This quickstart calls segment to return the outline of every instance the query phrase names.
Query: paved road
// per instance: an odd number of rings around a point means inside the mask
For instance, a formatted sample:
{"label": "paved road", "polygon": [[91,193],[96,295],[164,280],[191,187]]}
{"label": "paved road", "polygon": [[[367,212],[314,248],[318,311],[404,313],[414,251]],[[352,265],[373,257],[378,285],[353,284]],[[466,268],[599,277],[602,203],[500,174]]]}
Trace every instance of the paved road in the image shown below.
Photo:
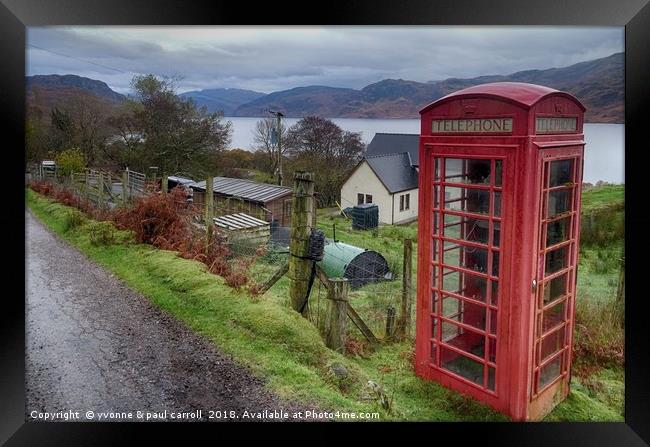
{"label": "paved road", "polygon": [[241,414],[245,411],[301,410],[294,405],[282,402],[263,387],[263,383],[222,353],[206,339],[193,333],[177,320],[151,305],[148,300],[128,288],[112,275],[51,233],[28,211],[26,218],[27,232],[26,365],[26,412],[28,421],[31,412],[88,411],[183,411],[203,410],[202,418],[207,419],[209,410],[234,410]]}

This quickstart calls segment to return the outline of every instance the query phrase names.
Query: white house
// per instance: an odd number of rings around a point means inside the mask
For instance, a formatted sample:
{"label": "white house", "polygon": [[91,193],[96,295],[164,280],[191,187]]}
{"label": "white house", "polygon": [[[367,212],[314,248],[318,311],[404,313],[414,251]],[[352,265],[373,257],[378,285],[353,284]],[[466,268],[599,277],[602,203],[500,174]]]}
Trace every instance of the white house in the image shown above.
{"label": "white house", "polygon": [[341,206],[345,208],[364,203],[373,203],[378,205],[379,211],[379,221],[386,224],[393,224],[406,223],[417,218],[418,212],[418,155],[419,135],[405,134],[393,134],[377,133],[369,145],[364,157],[347,178],[341,189]]}

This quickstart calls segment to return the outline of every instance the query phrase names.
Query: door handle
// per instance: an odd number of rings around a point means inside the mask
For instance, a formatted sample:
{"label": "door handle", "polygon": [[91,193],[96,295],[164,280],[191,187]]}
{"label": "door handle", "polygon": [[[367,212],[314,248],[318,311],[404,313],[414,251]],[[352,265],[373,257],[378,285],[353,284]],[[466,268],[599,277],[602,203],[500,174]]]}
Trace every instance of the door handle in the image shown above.
{"label": "door handle", "polygon": [[534,278],[532,281],[531,291],[534,292],[532,293],[536,292],[537,286],[537,282]]}

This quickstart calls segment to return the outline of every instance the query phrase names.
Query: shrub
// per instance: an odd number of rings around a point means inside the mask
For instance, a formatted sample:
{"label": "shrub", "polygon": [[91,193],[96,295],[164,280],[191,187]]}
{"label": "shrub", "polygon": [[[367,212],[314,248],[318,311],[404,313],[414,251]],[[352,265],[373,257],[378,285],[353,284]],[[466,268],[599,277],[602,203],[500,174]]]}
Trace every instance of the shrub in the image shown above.
{"label": "shrub", "polygon": [[67,176],[74,172],[81,172],[85,169],[86,165],[85,155],[83,153],[79,148],[70,148],[59,153],[55,159],[57,168],[63,176]]}
{"label": "shrub", "polygon": [[594,272],[598,274],[603,274],[618,270],[621,262],[619,252],[615,250],[607,249],[603,247],[599,247],[596,258],[592,260],[591,264]]}
{"label": "shrub", "polygon": [[231,264],[229,271],[224,275],[225,280],[228,285],[233,288],[238,289],[247,284],[250,281],[249,272],[251,261],[243,259],[239,259]]}
{"label": "shrub", "polygon": [[225,279],[226,284],[232,288],[239,289],[243,286],[248,283],[249,279],[247,272],[240,270],[231,270],[230,273],[226,274]]}
{"label": "shrub", "polygon": [[74,229],[86,223],[87,219],[85,215],[81,212],[77,210],[68,210],[65,217],[64,222],[64,231],[69,231]]}
{"label": "shrub", "polygon": [[624,311],[622,303],[614,301],[603,303],[594,302],[588,299],[579,299],[576,303],[576,313],[574,355],[576,362],[576,371],[579,376],[587,377],[596,368],[610,365],[622,367],[624,363]]}
{"label": "shrub", "polygon": [[624,204],[620,203],[613,203],[613,204],[590,210],[582,215],[581,222],[580,242],[584,245],[606,245],[610,243],[624,238]]}
{"label": "shrub", "polygon": [[134,230],[135,237],[138,242],[150,244],[166,249],[177,250],[184,247],[193,237],[189,219],[195,212],[192,206],[187,204],[185,194],[180,188],[176,188],[168,194],[154,194],[136,199],[131,207],[117,209],[113,214],[113,219],[119,228]]}
{"label": "shrub", "polygon": [[36,192],[40,194],[51,198],[67,206],[75,207],[89,216],[99,220],[106,220],[107,212],[108,211],[96,209],[88,199],[78,196],[72,191],[67,189],[45,181],[36,180],[29,183],[29,187]]}
{"label": "shrub", "polygon": [[43,195],[47,196],[51,196],[54,186],[52,183],[44,181],[38,180],[34,180],[29,183],[30,188],[36,192]]}
{"label": "shrub", "polygon": [[72,191],[65,188],[57,187],[53,191],[53,198],[60,203],[65,204],[63,205],[77,207],[79,200],[77,196]]}
{"label": "shrub", "polygon": [[[240,241],[235,246],[242,247],[247,257],[233,260],[234,253],[229,247],[223,234],[213,226],[209,237],[204,230],[198,230],[192,223],[193,217],[199,213],[196,207],[187,203],[185,191],[181,188],[175,188],[168,194],[152,194],[136,199],[132,205],[114,210],[95,208],[90,201],[77,196],[71,191],[46,182],[36,181],[30,183],[30,187],[36,192],[46,195],[63,204],[78,208],[96,220],[85,224],[90,242],[94,245],[136,242],[150,244],[162,249],[177,251],[181,257],[196,260],[205,264],[210,272],[222,276],[231,287],[239,289],[250,282],[249,271],[254,260],[267,253],[256,243]],[[66,231],[76,227],[84,222],[83,214],[71,212],[66,218]]]}
{"label": "shrub", "polygon": [[114,244],[116,240],[115,228],[111,222],[105,221],[101,222],[97,221],[91,221],[84,226],[92,245],[107,245]]}

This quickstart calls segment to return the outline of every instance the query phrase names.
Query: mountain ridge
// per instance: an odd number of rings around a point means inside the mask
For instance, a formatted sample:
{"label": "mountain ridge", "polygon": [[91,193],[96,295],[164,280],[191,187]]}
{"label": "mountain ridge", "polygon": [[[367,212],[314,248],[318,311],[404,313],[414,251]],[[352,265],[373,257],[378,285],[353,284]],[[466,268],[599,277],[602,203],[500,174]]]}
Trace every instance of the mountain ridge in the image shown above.
{"label": "mountain ridge", "polygon": [[126,99],[126,96],[114,91],[103,81],[71,74],[60,75],[56,74],[48,75],[35,75],[26,77],[26,88],[28,92],[35,87],[46,89],[69,88],[82,90],[113,102],[120,102]]}
{"label": "mountain ridge", "polygon": [[[454,91],[482,83],[507,81],[535,83],[566,91],[577,97],[587,107],[586,122],[624,123],[624,53],[616,53],[606,57],[578,63],[565,67],[525,70],[506,75],[484,75],[472,78],[448,78],[444,80],[422,82],[400,79],[384,79],[359,89],[319,85],[301,86],[267,94],[251,90],[232,88],[217,88],[198,90],[181,93],[180,97],[191,98],[198,106],[204,106],[211,112],[222,110],[226,116],[241,117],[256,117],[265,116],[268,110],[279,110],[287,117],[302,117],[308,115],[318,115],[334,118],[417,119],[422,107]],[[126,96],[113,91],[105,82],[75,75],[34,75],[26,78],[28,102],[35,100],[37,90],[41,108],[48,109],[60,102],[60,97],[66,97],[79,92],[89,93],[114,104],[125,100]]]}
{"label": "mountain ridge", "polygon": [[[309,90],[309,96],[295,88],[273,93],[236,108],[234,116],[260,116],[260,110],[271,109],[281,110],[287,117],[298,117],[313,113],[331,117],[352,118],[419,118],[419,110],[426,105],[454,91],[482,83],[511,81],[535,83],[571,93],[587,106],[586,121],[592,122],[624,123],[624,53],[616,53],[607,57],[578,63],[565,67],[525,70],[506,75],[484,75],[472,78],[450,78],[440,81],[419,82],[401,79],[385,79],[366,86],[359,90],[333,87],[309,86],[300,88]],[[342,97],[343,101],[336,101],[336,97]]]}
{"label": "mountain ridge", "polygon": [[189,91],[178,95],[184,98],[192,98],[196,104],[201,107],[205,107],[210,112],[222,111],[226,115],[232,114],[237,107],[241,105],[254,100],[267,94],[245,89],[228,88],[216,88],[212,89],[208,89]]}

